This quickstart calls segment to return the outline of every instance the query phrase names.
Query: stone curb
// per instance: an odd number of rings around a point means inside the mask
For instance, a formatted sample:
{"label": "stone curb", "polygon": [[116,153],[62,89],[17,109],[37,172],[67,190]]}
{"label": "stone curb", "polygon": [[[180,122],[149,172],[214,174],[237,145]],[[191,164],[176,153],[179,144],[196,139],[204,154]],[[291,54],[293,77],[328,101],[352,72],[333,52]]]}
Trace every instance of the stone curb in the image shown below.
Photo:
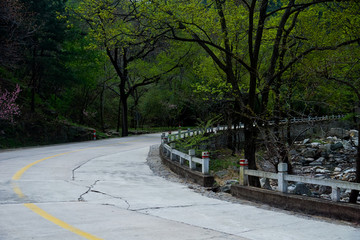
{"label": "stone curb", "polygon": [[344,220],[360,224],[360,207],[359,205],[340,202],[335,202],[329,201],[322,199],[318,199],[305,196],[286,194],[269,190],[247,186],[233,185],[231,188],[231,194],[236,197],[243,199],[264,203],[274,207],[277,207],[286,210],[294,211],[307,214],[314,215],[318,215],[326,217],[340,220]]}
{"label": "stone curb", "polygon": [[199,172],[192,171],[189,167],[181,165],[177,162],[171,161],[169,158],[165,157],[162,151],[161,146],[159,149],[161,159],[163,163],[164,164],[170,168],[173,172],[184,178],[202,186],[207,187],[212,187],[214,183],[214,177],[210,175],[206,175]]}

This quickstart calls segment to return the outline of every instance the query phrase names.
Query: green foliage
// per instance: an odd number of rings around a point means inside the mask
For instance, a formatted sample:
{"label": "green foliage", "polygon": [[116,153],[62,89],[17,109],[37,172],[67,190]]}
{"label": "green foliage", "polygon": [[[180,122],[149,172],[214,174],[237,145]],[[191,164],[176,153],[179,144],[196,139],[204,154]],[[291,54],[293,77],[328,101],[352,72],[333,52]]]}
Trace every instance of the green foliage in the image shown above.
{"label": "green foliage", "polygon": [[[167,1],[129,1],[99,0],[71,1],[51,0],[27,1],[23,0],[24,6],[21,11],[30,13],[18,15],[24,23],[32,23],[31,34],[20,44],[24,49],[24,58],[12,69],[0,69],[1,84],[13,85],[18,82],[24,90],[20,97],[24,109],[30,109],[32,98],[37,108],[35,112],[50,111],[52,117],[68,119],[72,122],[111,129],[116,126],[119,112],[120,78],[123,77],[122,95],[126,95],[129,108],[129,117],[132,127],[194,125],[197,119],[201,117],[200,124],[204,128],[221,119],[208,122],[203,120],[220,113],[226,121],[249,116],[267,119],[310,114],[319,115],[353,111],[353,107],[359,103],[355,89],[359,89],[360,81],[359,44],[355,40],[360,38],[360,5],[358,1],[338,1],[315,4],[300,9],[301,4],[310,2],[305,0],[298,0],[284,26],[279,28],[289,1],[269,0],[263,25],[259,25],[261,1],[256,1],[253,15],[247,6],[234,0],[218,1],[171,0]],[[198,145],[207,140],[206,136],[200,136],[182,144],[188,147]],[[258,42],[259,59],[254,59],[255,46]],[[279,30],[285,30],[280,34],[279,45],[275,44]],[[281,70],[292,61],[296,62],[281,73]],[[115,65],[109,61],[110,56],[116,58]],[[238,109],[240,99],[244,104],[243,109]],[[262,27],[261,38],[255,40]],[[249,22],[250,16],[253,20],[253,26]],[[255,103],[250,108],[250,99]],[[274,55],[278,46],[278,56]],[[177,64],[177,69],[169,70]],[[355,41],[350,44],[343,44],[349,41]]]}
{"label": "green foliage", "polygon": [[218,151],[217,150],[216,157],[211,159],[210,162],[210,166],[209,166],[211,171],[216,172],[226,169],[234,170],[234,167],[239,167],[239,156],[235,156],[231,154],[231,150],[227,149],[222,149]]}
{"label": "green foliage", "polygon": [[[187,153],[189,149],[194,149],[196,153],[196,155],[201,157],[202,150],[203,151],[210,150],[209,146],[213,137],[212,134],[207,133],[207,130],[220,120],[221,118],[220,116],[216,116],[206,121],[199,119],[198,120],[198,125],[195,127],[200,131],[199,134],[188,137],[182,139],[178,139],[175,141],[176,145],[176,147],[182,151]],[[212,151],[213,154],[216,151]]]}

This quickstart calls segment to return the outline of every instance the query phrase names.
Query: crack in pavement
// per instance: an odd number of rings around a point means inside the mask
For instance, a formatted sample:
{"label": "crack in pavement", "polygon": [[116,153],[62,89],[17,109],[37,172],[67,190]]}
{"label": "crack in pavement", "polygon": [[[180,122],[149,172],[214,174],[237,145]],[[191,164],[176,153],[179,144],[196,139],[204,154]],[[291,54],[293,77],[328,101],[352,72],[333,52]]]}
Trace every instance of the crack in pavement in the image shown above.
{"label": "crack in pavement", "polygon": [[[239,237],[243,240],[251,240],[234,234],[219,230],[206,227],[198,225],[191,224],[184,221],[181,221],[160,216],[154,215],[151,213],[142,211],[142,210],[151,209],[171,208],[182,207],[200,206],[202,205],[198,205],[194,204],[192,205],[188,205],[180,206],[182,205],[177,206],[161,207],[146,208],[140,209],[127,209],[127,210],[138,213],[139,214],[150,216],[155,218],[182,224],[193,227],[196,227],[200,229],[212,231],[216,232],[224,236],[216,236],[209,238],[207,236],[204,238],[200,238],[202,239],[219,239],[219,237],[226,237],[221,239],[228,239],[228,237],[235,237],[238,239]],[[104,203],[100,205],[107,206],[109,206],[117,208],[124,209],[114,204]],[[222,205],[220,204],[207,204],[210,205]]]}
{"label": "crack in pavement", "polygon": [[221,203],[218,204],[198,204],[182,205],[171,206],[159,207],[151,207],[147,208],[135,209],[132,211],[137,211],[152,210],[165,209],[180,208],[184,208],[198,206],[214,206],[225,205]]}
{"label": "crack in pavement", "polygon": [[97,190],[91,190],[91,192],[97,193],[107,196],[117,199],[119,199],[125,202],[128,206],[126,210],[130,210],[129,209],[131,206],[129,202],[125,199],[121,197],[111,195]]}
{"label": "crack in pavement", "polygon": [[84,165],[93,160],[101,157],[106,156],[106,154],[102,154],[104,155],[97,156],[93,158],[89,159],[76,167],[72,170],[72,180],[75,180],[75,171],[82,167]]}
{"label": "crack in pavement", "polygon": [[88,190],[84,193],[79,196],[78,201],[85,201],[83,197],[84,195],[88,194],[97,183],[98,182],[101,180],[96,180],[92,185],[91,184],[89,188],[88,186]]}

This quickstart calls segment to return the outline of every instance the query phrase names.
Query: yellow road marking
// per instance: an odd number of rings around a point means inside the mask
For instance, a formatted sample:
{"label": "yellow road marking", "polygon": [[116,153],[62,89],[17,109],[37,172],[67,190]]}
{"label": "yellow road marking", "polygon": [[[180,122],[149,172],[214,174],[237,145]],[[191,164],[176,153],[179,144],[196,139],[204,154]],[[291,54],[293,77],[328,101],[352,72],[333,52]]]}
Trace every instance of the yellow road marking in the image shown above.
{"label": "yellow road marking", "polygon": [[[111,144],[95,147],[86,148],[72,151],[62,153],[47,157],[41,159],[29,164],[18,171],[13,175],[12,180],[19,180],[24,173],[31,167],[43,161],[56,157],[64,155],[71,153],[87,150],[92,149],[101,148],[107,146],[113,146],[125,143],[134,142],[132,141],[127,141],[129,142],[120,142],[115,144]],[[138,140],[133,140],[136,141]]]}
{"label": "yellow road marking", "polygon": [[25,198],[25,195],[24,195],[16,182],[12,182],[12,186],[13,190],[18,196],[18,197],[23,198]]}
{"label": "yellow road marking", "polygon": [[42,217],[51,222],[52,222],[57,225],[72,232],[85,238],[91,240],[99,240],[102,238],[99,238],[83,231],[70,225],[51,215],[40,208],[34,204],[30,203],[26,203],[25,206]]}
{"label": "yellow road marking", "polygon": [[[74,233],[90,240],[99,240],[102,238],[99,238],[83,231],[74,227],[51,215],[34,204],[30,203],[25,203],[24,206],[28,208],[42,217],[52,222],[57,225]],[[92,149],[101,148],[106,146],[110,146],[137,141],[139,140],[132,140],[134,141],[120,142],[115,144],[111,144],[95,147],[86,148],[57,154],[52,156],[43,158],[27,165],[18,171],[13,175],[12,180],[19,180],[26,171],[31,167],[43,161],[56,157],[76,152]],[[12,182],[13,191],[21,198],[25,198],[25,196],[16,182]]]}
{"label": "yellow road marking", "polygon": [[64,155],[69,153],[76,152],[74,151],[70,151],[72,152],[67,152],[55,155],[49,157],[43,158],[34,162],[30,164],[29,164],[21,169],[13,175],[12,180],[19,180],[24,173],[26,171],[31,167],[36,164],[48,159],[53,158],[55,157]]}

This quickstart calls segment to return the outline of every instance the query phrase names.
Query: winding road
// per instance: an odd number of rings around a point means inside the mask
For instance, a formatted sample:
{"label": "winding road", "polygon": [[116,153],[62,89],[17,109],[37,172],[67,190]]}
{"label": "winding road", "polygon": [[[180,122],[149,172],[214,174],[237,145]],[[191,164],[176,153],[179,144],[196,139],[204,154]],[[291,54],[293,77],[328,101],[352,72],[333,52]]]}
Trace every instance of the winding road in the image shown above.
{"label": "winding road", "polygon": [[259,240],[288,239],[340,239],[353,240],[360,239],[360,228],[336,222],[323,221],[281,211],[268,210],[250,205],[232,203],[205,197],[193,191],[183,184],[171,182],[154,175],[146,163],[149,147],[160,142],[160,133],[139,136],[75,143],[0,151],[0,240],[22,240],[33,239],[60,240],[77,239],[152,240],[191,239],[195,240],[210,239],[254,239]]}

